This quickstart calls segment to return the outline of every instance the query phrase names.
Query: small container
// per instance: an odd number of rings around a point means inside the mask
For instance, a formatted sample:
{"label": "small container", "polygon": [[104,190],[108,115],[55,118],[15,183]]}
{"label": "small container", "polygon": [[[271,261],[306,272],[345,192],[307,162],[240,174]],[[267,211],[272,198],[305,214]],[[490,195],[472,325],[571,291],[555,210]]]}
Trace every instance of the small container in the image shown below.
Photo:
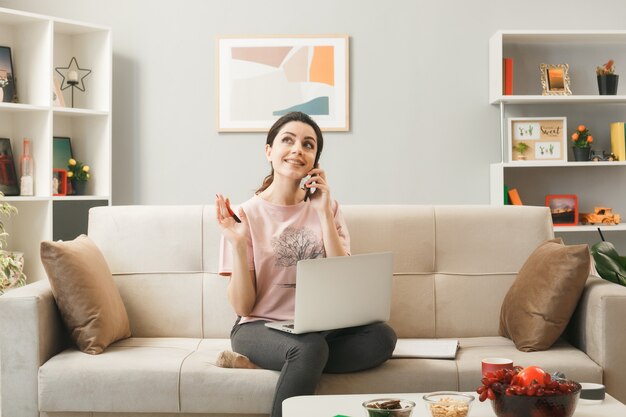
{"label": "small container", "polygon": [[468,416],[472,403],[475,399],[474,395],[451,391],[440,391],[424,395],[423,398],[432,417],[443,417],[447,416],[462,417]]}
{"label": "small container", "polygon": [[581,390],[579,399],[579,403],[584,404],[598,404],[602,402],[605,398],[606,393],[604,385],[596,383],[590,383],[580,382]]}
{"label": "small container", "polygon": [[412,401],[399,398],[379,398],[377,399],[369,400],[362,403],[362,405],[366,411],[366,417],[410,417],[416,404]]}

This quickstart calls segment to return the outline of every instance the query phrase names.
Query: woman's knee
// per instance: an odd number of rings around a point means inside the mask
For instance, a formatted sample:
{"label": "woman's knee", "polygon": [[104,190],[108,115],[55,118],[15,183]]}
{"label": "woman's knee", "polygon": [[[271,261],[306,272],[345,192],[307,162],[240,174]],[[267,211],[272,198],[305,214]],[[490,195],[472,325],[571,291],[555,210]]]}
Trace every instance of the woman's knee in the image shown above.
{"label": "woman's knee", "polygon": [[372,366],[377,366],[391,358],[397,342],[397,336],[392,327],[385,323],[376,323],[367,326],[366,330],[364,351],[359,352],[365,357],[369,357]]}
{"label": "woman's knee", "polygon": [[397,336],[395,332],[392,327],[385,323],[377,323],[374,330],[377,334],[377,338],[379,341],[379,345],[381,349],[387,353],[390,358],[396,346],[397,340]]}
{"label": "woman's knee", "polygon": [[298,342],[293,345],[287,352],[287,360],[302,360],[312,364],[313,363],[318,362],[322,368],[326,363],[328,359],[329,353],[328,343],[326,342],[325,338],[316,333],[311,333],[298,336]]}

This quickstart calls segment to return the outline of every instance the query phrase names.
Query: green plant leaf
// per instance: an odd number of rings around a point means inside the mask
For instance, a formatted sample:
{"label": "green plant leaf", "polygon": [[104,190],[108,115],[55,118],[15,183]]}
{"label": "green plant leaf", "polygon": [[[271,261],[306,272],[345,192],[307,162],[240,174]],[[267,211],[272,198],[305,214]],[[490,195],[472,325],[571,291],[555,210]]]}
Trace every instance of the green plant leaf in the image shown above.
{"label": "green plant leaf", "polygon": [[594,259],[597,272],[603,279],[625,286],[626,286],[626,257],[620,256],[613,244],[609,242],[604,241],[594,244],[591,248],[591,253]]}

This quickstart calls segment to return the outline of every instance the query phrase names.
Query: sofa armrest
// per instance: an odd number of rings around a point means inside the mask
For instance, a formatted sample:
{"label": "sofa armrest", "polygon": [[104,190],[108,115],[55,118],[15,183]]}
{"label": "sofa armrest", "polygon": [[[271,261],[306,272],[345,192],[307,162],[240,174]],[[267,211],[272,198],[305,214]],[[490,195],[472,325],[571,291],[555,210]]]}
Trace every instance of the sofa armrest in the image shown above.
{"label": "sofa armrest", "polygon": [[581,299],[568,328],[568,338],[572,344],[582,350],[593,360],[603,368],[603,382],[606,386],[607,392],[622,402],[626,402],[626,365],[623,350],[626,345],[626,287],[615,284],[592,275],[588,279]]}
{"label": "sofa armrest", "polygon": [[43,363],[66,347],[67,343],[67,334],[47,280],[43,280],[9,291],[0,297],[0,399],[0,416],[38,417],[38,370]]}

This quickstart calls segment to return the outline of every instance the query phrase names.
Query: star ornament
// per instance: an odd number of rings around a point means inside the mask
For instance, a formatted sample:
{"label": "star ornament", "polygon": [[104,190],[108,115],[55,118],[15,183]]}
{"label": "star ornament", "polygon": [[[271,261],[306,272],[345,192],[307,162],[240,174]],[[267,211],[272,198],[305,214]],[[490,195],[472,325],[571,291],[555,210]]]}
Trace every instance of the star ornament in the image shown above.
{"label": "star ornament", "polygon": [[72,57],[70,63],[67,67],[59,67],[55,68],[56,72],[60,74],[63,79],[60,89],[64,90],[70,87],[75,87],[81,91],[85,93],[85,88],[83,80],[91,73],[91,69],[83,69],[79,67],[75,57]]}

